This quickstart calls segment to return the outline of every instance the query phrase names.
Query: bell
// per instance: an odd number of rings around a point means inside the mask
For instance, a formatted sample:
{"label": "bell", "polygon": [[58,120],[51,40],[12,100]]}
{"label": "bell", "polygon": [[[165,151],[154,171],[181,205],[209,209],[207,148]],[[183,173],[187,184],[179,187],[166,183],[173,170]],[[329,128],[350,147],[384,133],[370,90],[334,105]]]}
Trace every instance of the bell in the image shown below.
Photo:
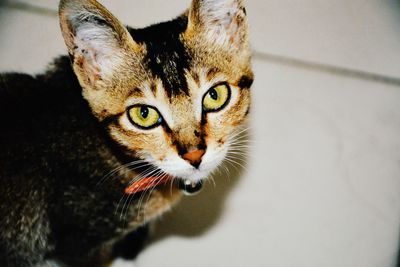
{"label": "bell", "polygon": [[192,181],[188,179],[180,179],[179,182],[179,187],[183,192],[185,195],[189,195],[189,196],[198,194],[202,189],[203,187],[203,181]]}

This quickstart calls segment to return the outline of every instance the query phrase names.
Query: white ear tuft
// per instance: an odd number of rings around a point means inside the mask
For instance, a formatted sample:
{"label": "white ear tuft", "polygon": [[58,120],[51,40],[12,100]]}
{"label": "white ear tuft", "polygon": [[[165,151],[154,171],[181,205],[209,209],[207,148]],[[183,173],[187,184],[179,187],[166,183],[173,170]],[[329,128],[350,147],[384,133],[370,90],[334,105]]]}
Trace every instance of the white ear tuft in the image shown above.
{"label": "white ear tuft", "polygon": [[241,48],[243,44],[247,43],[247,34],[248,30],[246,12],[244,5],[243,0],[193,0],[189,15],[189,29],[205,34],[210,41],[224,46],[228,46],[232,48]]}
{"label": "white ear tuft", "polygon": [[100,81],[110,78],[122,63],[128,47],[134,43],[124,26],[110,13],[102,6],[94,0],[62,0],[60,4],[60,23],[62,31],[68,50],[74,61],[74,66],[80,80],[93,87]]}

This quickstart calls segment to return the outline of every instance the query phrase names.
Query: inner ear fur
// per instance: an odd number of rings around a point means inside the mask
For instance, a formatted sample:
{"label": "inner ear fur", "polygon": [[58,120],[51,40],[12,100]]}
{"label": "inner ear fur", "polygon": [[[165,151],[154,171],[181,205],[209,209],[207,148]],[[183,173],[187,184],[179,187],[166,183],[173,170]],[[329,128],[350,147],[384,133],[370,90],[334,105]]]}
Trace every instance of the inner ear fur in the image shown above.
{"label": "inner ear fur", "polygon": [[244,5],[244,0],[193,0],[191,7],[188,13],[188,27],[184,37],[188,39],[200,36],[207,41],[228,50],[240,50],[247,47],[248,43],[248,26],[245,6]]}
{"label": "inner ear fur", "polygon": [[98,88],[100,84],[111,80],[115,72],[120,70],[119,69],[126,59],[132,56],[132,52],[139,50],[138,46],[133,40],[125,27],[104,7],[95,0],[61,0],[59,7],[59,14],[61,30],[69,53],[73,61],[75,71],[81,83],[92,88]]}

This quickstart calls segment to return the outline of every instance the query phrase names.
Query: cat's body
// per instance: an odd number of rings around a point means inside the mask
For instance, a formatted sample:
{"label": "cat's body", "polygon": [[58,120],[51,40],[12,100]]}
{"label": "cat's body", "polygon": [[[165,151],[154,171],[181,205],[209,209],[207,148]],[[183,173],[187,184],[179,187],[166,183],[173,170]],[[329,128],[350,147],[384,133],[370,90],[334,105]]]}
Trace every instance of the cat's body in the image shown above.
{"label": "cat's body", "polygon": [[[59,59],[48,74],[35,77],[20,74],[2,75],[0,83],[0,117],[3,126],[0,135],[0,177],[1,181],[0,194],[1,198],[0,219],[0,266],[32,266],[46,257],[56,257],[65,260],[82,260],[82,266],[94,266],[85,262],[85,256],[93,254],[94,260],[98,258],[99,243],[121,238],[130,230],[142,225],[145,219],[151,219],[149,213],[146,218],[135,209],[135,202],[132,198],[129,210],[124,210],[124,189],[129,181],[128,179],[110,179],[102,180],[109,172],[125,161],[91,113],[87,103],[81,96],[81,89],[72,70],[68,56]],[[19,260],[23,258],[27,260],[24,264]],[[78,262],[73,262],[72,266],[77,266]]]}
{"label": "cat's body", "polygon": [[[213,47],[209,49],[197,35],[202,36],[194,26],[201,15],[200,8],[211,8],[214,4],[221,9],[221,2],[230,5],[229,12],[244,11],[241,1],[193,1],[191,11],[171,22],[156,25],[142,30],[129,30],[134,42],[118,21],[94,0],[82,1],[62,1],[60,8],[61,25],[73,65],[68,57],[58,58],[45,74],[34,77],[22,74],[4,74],[0,76],[0,119],[2,123],[0,141],[0,266],[45,266],[48,259],[55,259],[71,266],[105,266],[119,255],[124,238],[128,237],[132,252],[142,244],[146,231],[144,225],[169,208],[180,198],[181,194],[174,182],[152,184],[152,190],[129,195],[124,191],[137,174],[143,172],[147,175],[168,175],[197,181],[206,175],[220,163],[226,152],[225,144],[234,130],[246,117],[249,107],[249,90],[252,80],[247,43],[242,40],[248,38],[230,36],[230,45],[239,49]],[[138,126],[130,110],[140,105],[147,113]],[[154,107],[159,110],[158,120],[148,127],[145,120]],[[213,96],[227,89],[225,103],[214,103]],[[198,109],[189,107],[195,98],[200,99],[200,115],[190,114]],[[235,35],[239,30],[243,19],[236,14],[227,26],[237,20]],[[205,104],[203,95],[212,87],[212,97]],[[203,87],[207,88],[196,97],[195,88]],[[150,98],[144,89],[148,87],[154,96]],[[216,104],[216,109],[205,112],[206,108]],[[224,108],[232,114],[225,114]],[[235,66],[223,66],[230,63]]]}

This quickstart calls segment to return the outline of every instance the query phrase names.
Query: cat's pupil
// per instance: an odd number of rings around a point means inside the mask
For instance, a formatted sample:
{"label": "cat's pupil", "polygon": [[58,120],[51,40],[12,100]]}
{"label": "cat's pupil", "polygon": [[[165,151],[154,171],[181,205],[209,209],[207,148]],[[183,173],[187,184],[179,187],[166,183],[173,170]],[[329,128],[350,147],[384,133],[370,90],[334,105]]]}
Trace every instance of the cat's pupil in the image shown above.
{"label": "cat's pupil", "polygon": [[147,107],[141,107],[140,112],[140,113],[142,117],[142,118],[146,119],[148,117],[149,113],[149,108]]}
{"label": "cat's pupil", "polygon": [[209,93],[211,98],[214,100],[217,100],[218,99],[218,95],[217,91],[213,88],[214,89],[211,89]]}

